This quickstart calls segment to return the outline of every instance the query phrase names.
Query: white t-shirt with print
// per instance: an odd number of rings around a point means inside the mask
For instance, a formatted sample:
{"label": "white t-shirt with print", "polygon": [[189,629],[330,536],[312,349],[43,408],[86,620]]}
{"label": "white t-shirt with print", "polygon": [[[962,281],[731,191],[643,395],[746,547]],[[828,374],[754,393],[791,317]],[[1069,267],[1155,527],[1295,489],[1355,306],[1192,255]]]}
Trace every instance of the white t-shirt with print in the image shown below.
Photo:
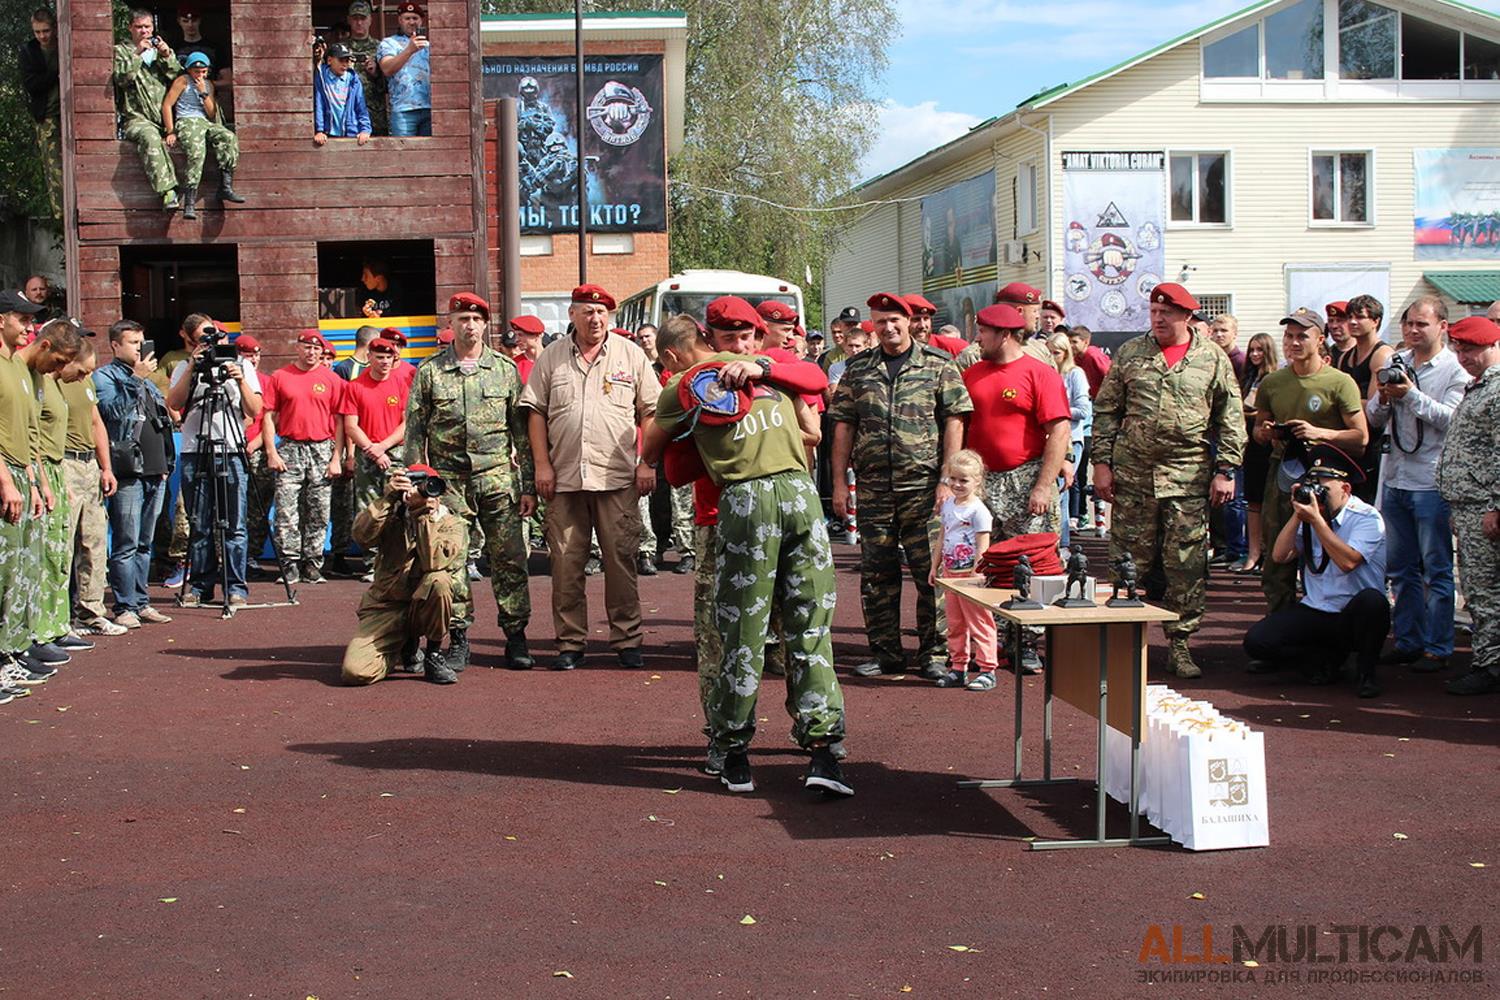
{"label": "white t-shirt with print", "polygon": [[980,554],[977,550],[977,535],[992,532],[992,515],[981,499],[975,497],[961,505],[952,498],[945,500],[939,513],[943,529],[942,564],[941,576],[965,575],[974,571]]}

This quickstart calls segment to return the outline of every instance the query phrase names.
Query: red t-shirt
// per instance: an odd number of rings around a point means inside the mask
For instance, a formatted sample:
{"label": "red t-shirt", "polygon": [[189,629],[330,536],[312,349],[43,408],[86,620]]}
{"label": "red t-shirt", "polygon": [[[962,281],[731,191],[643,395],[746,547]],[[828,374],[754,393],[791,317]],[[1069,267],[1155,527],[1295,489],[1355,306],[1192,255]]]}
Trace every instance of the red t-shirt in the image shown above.
{"label": "red t-shirt", "polygon": [[522,384],[526,384],[535,365],[535,360],[524,354],[514,358]]}
{"label": "red t-shirt", "polygon": [[[263,406],[261,414],[246,424],[245,435],[247,446],[251,441],[261,438],[265,409],[265,401],[271,398],[273,392],[274,372],[262,374],[257,373],[262,392]],[[246,363],[242,361],[242,365]]]}
{"label": "red t-shirt", "polygon": [[1077,364],[1083,371],[1088,382],[1090,399],[1094,398],[1099,391],[1103,379],[1110,369],[1112,362],[1109,356],[1099,347],[1090,345],[1081,357],[1075,359]]}
{"label": "red t-shirt", "polygon": [[1045,425],[1057,419],[1068,420],[1071,412],[1062,378],[1055,369],[1028,354],[1006,364],[981,360],[964,372],[963,377],[974,406],[968,425],[966,446],[980,452],[988,471],[999,472],[1011,470],[1042,455],[1046,439]]}
{"label": "red t-shirt", "polygon": [[361,431],[373,442],[380,442],[390,436],[402,423],[411,385],[396,378],[393,370],[383,381],[375,381],[368,369],[347,384],[338,412],[341,416],[356,415]]}
{"label": "red t-shirt", "polygon": [[951,337],[934,333],[930,335],[929,342],[930,346],[936,347],[956,357],[968,347],[968,342],[960,338]]}
{"label": "red t-shirt", "polygon": [[1166,368],[1170,369],[1183,360],[1191,345],[1191,340],[1184,343],[1160,348]]}
{"label": "red t-shirt", "polygon": [[277,433],[284,440],[311,441],[330,441],[334,435],[334,425],[347,383],[330,368],[320,365],[306,372],[293,363],[279,369],[264,388],[263,397],[265,409],[274,413]]}

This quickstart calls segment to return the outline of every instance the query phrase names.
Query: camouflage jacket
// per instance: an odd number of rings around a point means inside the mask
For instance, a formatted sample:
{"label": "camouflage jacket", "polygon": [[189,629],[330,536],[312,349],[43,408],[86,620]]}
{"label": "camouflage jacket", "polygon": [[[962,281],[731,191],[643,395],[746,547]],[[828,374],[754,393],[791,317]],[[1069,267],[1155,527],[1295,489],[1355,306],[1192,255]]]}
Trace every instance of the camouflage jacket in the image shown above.
{"label": "camouflage jacket", "polygon": [[527,430],[528,412],[518,405],[523,386],[515,363],[485,346],[474,370],[466,375],[451,345],[424,363],[414,377],[406,411],[405,462],[409,465],[423,462],[441,471],[474,474],[501,471],[517,474],[520,495],[534,494],[534,468]]}
{"label": "camouflage jacket", "polygon": [[391,603],[405,603],[412,599],[424,575],[430,572],[466,573],[468,542],[467,521],[442,506],[434,514],[417,516],[406,510],[402,502],[383,494],[356,515],[351,533],[363,549],[377,552],[373,581],[363,598],[362,607]]}
{"label": "camouflage jacket", "polygon": [[126,122],[136,119],[145,119],[159,126],[163,124],[162,107],[168,87],[183,70],[175,55],[170,55],[164,59],[158,55],[151,65],[147,66],[132,43],[117,44],[113,51],[113,80],[120,98],[120,108]]}
{"label": "camouflage jacket", "polygon": [[1094,401],[1093,462],[1112,466],[1117,482],[1127,489],[1148,490],[1158,497],[1205,496],[1214,471],[1210,445],[1217,443],[1217,464],[1239,466],[1247,437],[1240,391],[1228,355],[1211,342],[1194,334],[1185,357],[1169,371],[1154,338],[1148,334],[1126,342],[1118,351]]}
{"label": "camouflage jacket", "polygon": [[1500,510],[1500,365],[1492,366],[1470,384],[1451,418],[1437,467],[1437,486],[1443,498],[1451,504],[1481,504],[1487,510]]}
{"label": "camouflage jacket", "polygon": [[893,383],[888,376],[884,352],[878,345],[849,360],[836,391],[829,413],[834,422],[852,424],[854,434],[850,465],[855,470],[861,489],[898,491],[934,489],[939,479],[942,459],[942,431],[945,420],[969,413],[974,409],[960,371],[946,352],[914,343],[914,349]]}

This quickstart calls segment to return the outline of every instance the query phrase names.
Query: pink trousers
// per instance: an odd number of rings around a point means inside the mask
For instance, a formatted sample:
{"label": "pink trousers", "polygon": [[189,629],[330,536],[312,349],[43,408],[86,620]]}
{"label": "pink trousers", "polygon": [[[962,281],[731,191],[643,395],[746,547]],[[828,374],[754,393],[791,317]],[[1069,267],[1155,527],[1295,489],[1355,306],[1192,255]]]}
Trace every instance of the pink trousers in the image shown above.
{"label": "pink trousers", "polygon": [[948,644],[951,662],[951,670],[963,673],[969,670],[971,654],[978,671],[995,671],[997,667],[997,625],[992,613],[979,605],[950,592],[945,594],[948,631]]}

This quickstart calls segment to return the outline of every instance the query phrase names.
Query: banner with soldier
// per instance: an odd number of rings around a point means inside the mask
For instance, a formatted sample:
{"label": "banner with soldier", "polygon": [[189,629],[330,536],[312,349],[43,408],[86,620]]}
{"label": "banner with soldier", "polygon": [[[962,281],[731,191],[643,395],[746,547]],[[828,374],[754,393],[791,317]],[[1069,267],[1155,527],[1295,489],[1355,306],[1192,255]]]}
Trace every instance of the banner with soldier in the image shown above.
{"label": "banner with soldier", "polygon": [[585,120],[581,131],[576,120],[575,60],[571,57],[488,57],[483,60],[484,98],[490,100],[517,98],[520,159],[521,230],[527,234],[576,230],[580,137],[589,211],[588,230],[596,232],[649,232],[666,230],[662,56],[658,55],[587,56],[584,64]]}

